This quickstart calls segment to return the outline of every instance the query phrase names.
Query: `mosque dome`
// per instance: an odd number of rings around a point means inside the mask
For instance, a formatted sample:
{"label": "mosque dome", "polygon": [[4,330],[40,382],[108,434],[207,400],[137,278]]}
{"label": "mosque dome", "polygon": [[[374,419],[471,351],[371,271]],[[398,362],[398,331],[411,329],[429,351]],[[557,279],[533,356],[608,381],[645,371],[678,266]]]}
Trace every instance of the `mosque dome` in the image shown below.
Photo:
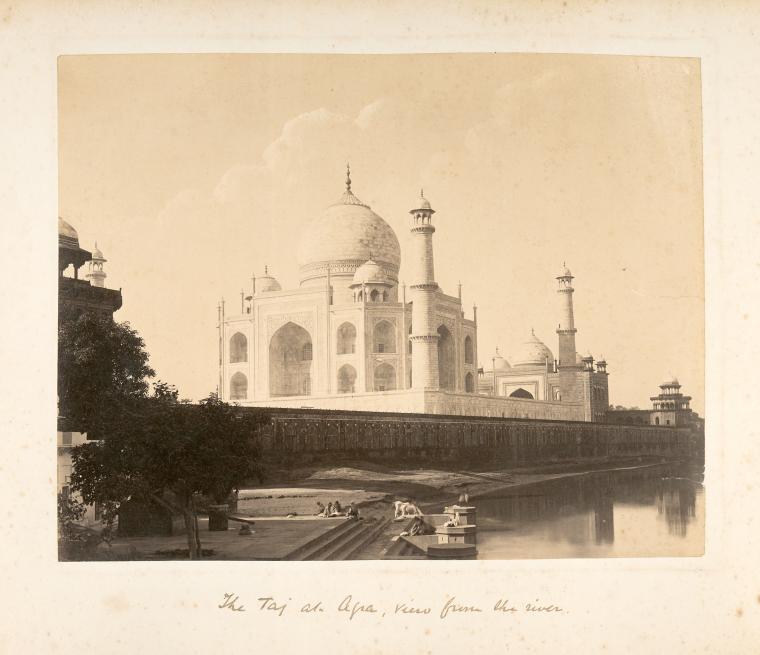
{"label": "mosque dome", "polygon": [[553,362],[554,358],[552,353],[548,347],[536,337],[532,329],[530,336],[523,342],[515,353],[512,359],[514,367],[526,367],[545,366],[547,361]]}
{"label": "mosque dome", "polygon": [[347,176],[345,192],[338,202],[329,207],[319,216],[310,222],[302,234],[297,254],[300,271],[301,285],[308,281],[326,277],[328,265],[333,274],[351,274],[367,261],[370,251],[373,262],[382,269],[385,277],[396,281],[401,260],[399,240],[390,225],[351,192],[351,178]]}
{"label": "mosque dome", "polygon": [[79,247],[78,233],[71,225],[60,217],[58,219],[58,229],[59,245],[77,248]]}
{"label": "mosque dome", "polygon": [[255,279],[255,284],[256,294],[260,293],[269,292],[281,291],[281,286],[274,276],[269,275],[267,266],[265,268],[264,275]]}
{"label": "mosque dome", "polygon": [[497,347],[494,357],[493,355],[493,367],[495,371],[503,371],[511,369],[509,362],[501,355]]}
{"label": "mosque dome", "polygon": [[389,284],[388,278],[382,268],[374,261],[371,258],[359,267],[354,274],[353,279],[353,285],[372,284]]}

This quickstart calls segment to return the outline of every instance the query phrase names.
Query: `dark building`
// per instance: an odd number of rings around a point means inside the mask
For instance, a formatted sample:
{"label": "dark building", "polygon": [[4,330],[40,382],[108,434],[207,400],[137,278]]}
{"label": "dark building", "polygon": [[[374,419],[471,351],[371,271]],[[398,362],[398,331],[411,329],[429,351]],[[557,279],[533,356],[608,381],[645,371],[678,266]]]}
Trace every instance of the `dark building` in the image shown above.
{"label": "dark building", "polygon": [[[103,286],[106,275],[102,268],[105,260],[96,245],[94,252],[87,251],[80,247],[77,231],[68,223],[59,217],[58,222],[59,246],[59,267],[58,285],[59,321],[66,317],[73,318],[85,311],[91,311],[110,316],[122,306],[121,290],[108,289]],[[79,270],[89,261],[89,269],[84,279],[80,279]]]}

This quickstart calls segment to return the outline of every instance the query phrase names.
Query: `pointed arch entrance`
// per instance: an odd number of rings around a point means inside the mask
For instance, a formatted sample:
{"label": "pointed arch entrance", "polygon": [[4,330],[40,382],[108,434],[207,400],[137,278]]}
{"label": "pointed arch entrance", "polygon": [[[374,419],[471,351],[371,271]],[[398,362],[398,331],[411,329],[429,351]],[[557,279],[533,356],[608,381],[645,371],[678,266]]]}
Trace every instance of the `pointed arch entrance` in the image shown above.
{"label": "pointed arch entrance", "polygon": [[529,399],[534,399],[533,394],[521,387],[510,393],[510,397],[516,398]]}
{"label": "pointed arch entrance", "polygon": [[269,396],[288,396],[311,395],[312,340],[310,334],[302,327],[292,322],[288,322],[276,331],[270,340],[269,349]]}

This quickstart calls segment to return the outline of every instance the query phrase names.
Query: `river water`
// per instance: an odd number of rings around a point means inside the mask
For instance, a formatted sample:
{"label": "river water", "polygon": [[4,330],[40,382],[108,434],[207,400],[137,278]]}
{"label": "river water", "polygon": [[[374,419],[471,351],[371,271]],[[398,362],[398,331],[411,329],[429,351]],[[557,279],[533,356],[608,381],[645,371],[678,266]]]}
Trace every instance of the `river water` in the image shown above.
{"label": "river water", "polygon": [[653,467],[576,475],[500,491],[488,497],[479,497],[472,503],[477,507],[478,557],[484,559],[678,556],[699,556],[704,551],[704,487],[701,467],[665,465]]}

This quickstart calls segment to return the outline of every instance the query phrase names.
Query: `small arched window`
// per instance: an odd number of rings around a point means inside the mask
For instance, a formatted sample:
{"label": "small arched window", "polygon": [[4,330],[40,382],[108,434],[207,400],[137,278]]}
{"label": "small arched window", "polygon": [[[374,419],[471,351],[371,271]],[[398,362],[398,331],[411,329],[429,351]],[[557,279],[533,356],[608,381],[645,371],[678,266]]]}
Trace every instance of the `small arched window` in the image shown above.
{"label": "small arched window", "polygon": [[229,345],[230,351],[229,359],[230,363],[236,363],[247,362],[247,339],[245,335],[237,331],[230,339]]}
{"label": "small arched window", "polygon": [[659,425],[660,424],[660,420],[659,417],[655,417],[655,425]]}
{"label": "small arched window", "polygon": [[237,372],[230,378],[230,400],[243,400],[247,398],[247,378],[242,372]]}
{"label": "small arched window", "polygon": [[469,335],[465,337],[464,344],[464,356],[466,364],[473,364],[474,360],[473,342]]}
{"label": "small arched window", "polygon": [[474,379],[472,373],[467,373],[465,377],[465,391],[468,393],[474,393]]}
{"label": "small arched window", "polygon": [[388,298],[388,293],[385,289],[382,294],[382,298],[383,302],[387,302]]}
{"label": "small arched window", "polygon": [[312,346],[311,342],[307,342],[302,349],[302,361],[312,361]]}
{"label": "small arched window", "polygon": [[379,293],[377,289],[373,289],[370,294],[370,298],[371,302],[377,302],[379,297]]}

